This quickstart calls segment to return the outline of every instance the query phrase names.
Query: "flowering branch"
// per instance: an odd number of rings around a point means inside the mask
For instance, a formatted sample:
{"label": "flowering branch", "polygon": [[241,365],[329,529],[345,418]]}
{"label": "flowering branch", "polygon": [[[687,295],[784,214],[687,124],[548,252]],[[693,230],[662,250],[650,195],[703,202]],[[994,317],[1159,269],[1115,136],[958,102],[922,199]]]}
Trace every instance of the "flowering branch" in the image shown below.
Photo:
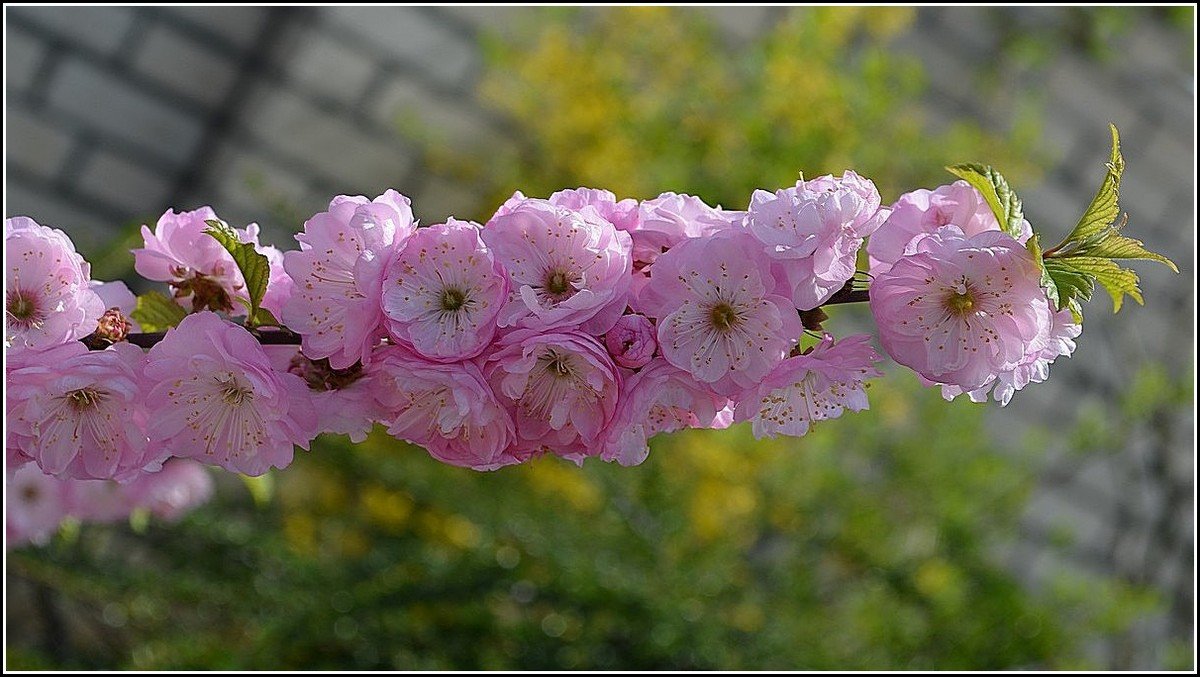
{"label": "flowering branch", "polygon": [[[1137,275],[1115,260],[1170,261],[1123,234],[1117,200],[1123,164],[1114,128],[1108,171],[1099,192],[1065,242],[1043,253],[1016,193],[996,169],[973,163],[947,168],[961,180],[932,190],[916,189],[886,207],[873,183],[851,171],[752,194],[745,212],[713,207],[693,196],[668,193],[640,202],[595,189],[563,190],[543,199],[514,194],[484,225],[459,220],[418,228],[408,199],[392,189],[377,197],[337,196],[296,235],[300,248],[286,253],[258,242],[258,227],[231,228],[209,208],[163,215],[134,252],[137,273],[171,288],[134,297],[121,282],[98,283],[66,234],[20,216],[5,222],[8,459],[38,469],[21,481],[115,479],[134,487],[174,456],[254,476],[285,466],[320,433],[345,434],[361,442],[376,423],[448,464],[488,471],[550,453],[580,463],[589,456],[628,465],[644,462],[654,434],[750,422],[755,436],[804,435],[814,423],[868,408],[865,380],[881,375],[872,335],[834,336],[824,328],[826,306],[868,302],[884,353],[940,388],[944,396],[1007,402],[1016,391],[1046,378],[1055,359],[1071,355],[1082,329],[1082,305],[1100,283],[1118,306],[1126,293],[1141,302]],[[855,270],[865,244],[870,270]]]}

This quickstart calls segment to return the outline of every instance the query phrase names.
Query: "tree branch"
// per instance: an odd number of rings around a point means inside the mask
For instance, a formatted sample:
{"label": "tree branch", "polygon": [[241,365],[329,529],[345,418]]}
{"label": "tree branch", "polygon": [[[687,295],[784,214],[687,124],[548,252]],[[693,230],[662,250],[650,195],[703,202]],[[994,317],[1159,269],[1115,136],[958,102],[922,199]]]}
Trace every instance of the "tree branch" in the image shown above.
{"label": "tree branch", "polygon": [[[262,345],[301,345],[301,336],[288,330],[270,331],[249,330]],[[851,283],[847,282],[845,286],[833,294],[821,307],[834,305],[865,302],[869,301],[869,290],[856,290],[851,288]],[[149,348],[161,341],[165,337],[166,332],[129,333],[126,341],[143,348]],[[97,345],[85,341],[93,350],[106,348],[104,344]]]}
{"label": "tree branch", "polygon": [[[301,345],[301,336],[290,331],[262,331],[250,330],[261,345]],[[148,332],[146,333],[132,333],[127,336],[127,341],[142,348],[149,348],[162,340],[167,332]]]}
{"label": "tree branch", "polygon": [[869,290],[854,290],[847,287],[843,287],[821,306],[826,306],[842,304],[868,302],[869,300]]}

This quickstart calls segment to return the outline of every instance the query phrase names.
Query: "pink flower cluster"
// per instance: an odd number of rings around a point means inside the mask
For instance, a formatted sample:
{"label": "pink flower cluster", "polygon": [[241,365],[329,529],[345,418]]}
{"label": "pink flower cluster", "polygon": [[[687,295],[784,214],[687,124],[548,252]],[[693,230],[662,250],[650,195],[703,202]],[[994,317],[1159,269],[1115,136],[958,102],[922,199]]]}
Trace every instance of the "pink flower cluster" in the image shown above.
{"label": "pink flower cluster", "polygon": [[[549,453],[580,462],[590,456],[632,464],[645,459],[650,436],[683,428],[724,427],[731,422],[734,408],[786,362],[804,332],[797,311],[816,307],[852,279],[857,249],[885,217],[874,185],[850,171],[842,177],[823,177],[753,200],[745,213],[711,207],[697,197],[670,193],[639,203],[596,188],[561,191],[544,199],[515,194],[483,225],[452,219],[442,224],[416,228],[409,201],[392,190],[374,199],[341,196],[305,224],[298,250],[284,253],[284,266],[296,290],[283,307],[282,320],[303,338],[297,372],[345,372],[336,386],[316,385],[321,398],[341,397],[342,409],[385,425],[392,435],[421,446],[442,462],[479,469],[493,469]],[[858,351],[863,369],[870,372],[875,353]],[[362,435],[365,429],[342,422],[342,428]]]}
{"label": "pink flower cluster", "polygon": [[418,228],[409,199],[392,189],[377,197],[339,196],[304,223],[297,249],[284,252],[260,243],[257,225],[234,230],[266,258],[271,270],[263,304],[286,327],[250,329],[239,321],[250,304],[246,281],[233,256],[204,231],[217,216],[211,208],[165,213],[133,253],[139,274],[169,285],[186,317],[146,352],[128,342],[136,299],[122,283],[98,283],[66,234],[22,217],[6,220],[6,456],[10,486],[21,481],[54,518],[17,517],[9,532],[34,541],[65,515],[92,515],[73,498],[97,481],[124,497],[112,505],[142,505],[138,487],[191,460],[251,476],[285,466],[322,431],[362,441],[376,423],[448,464],[488,471],[549,453],[581,463],[590,456],[631,466],[647,459],[649,439],[660,433],[750,422],[755,436],[804,435],[815,422],[868,408],[864,382],[880,374],[869,335],[835,338],[819,328],[820,306],[848,298],[864,241],[871,267],[870,303],[885,352],[951,397],[1007,402],[1015,391],[1046,378],[1050,362],[1072,352],[1080,329],[1067,312],[1055,312],[1041,287],[1039,268],[1020,238],[1004,233],[979,193],[965,182],[906,194],[888,208],[872,182],[850,171],[752,195],[744,212],[712,207],[696,196],[668,193],[640,202],[595,189],[564,190],[543,199],[514,194],[483,224],[458,220]]}
{"label": "pink flower cluster", "polygon": [[867,245],[873,279],[870,302],[883,347],[895,361],[916,371],[927,385],[941,385],[943,396],[950,400],[965,392],[974,402],[986,401],[989,393],[1002,404],[1007,404],[1016,390],[1046,379],[1050,365],[1058,356],[1071,356],[1081,329],[1067,310],[1056,311],[1041,285],[1039,267],[1024,243],[1033,233],[1026,221],[1018,238],[1005,234],[980,193],[963,180],[932,190],[918,190],[901,196]]}
{"label": "pink flower cluster", "polygon": [[56,533],[64,520],[72,518],[85,522],[108,523],[124,520],[137,510],[146,510],[159,519],[174,521],[209,499],[213,492],[213,479],[203,465],[192,461],[177,459],[164,464],[160,472],[143,474],[127,484],[104,480],[58,479],[43,473],[33,464],[21,467],[6,474],[6,541],[9,548],[29,544],[43,544]]}
{"label": "pink flower cluster", "polygon": [[[142,226],[143,248],[133,250],[136,271],[146,279],[168,283],[177,302],[194,311],[206,309],[234,314],[245,314],[248,298],[242,274],[231,254],[215,239],[204,233],[209,227],[208,221],[221,221],[212,208],[206,206],[192,211],[179,213],[169,210],[160,217],[153,232],[146,226]],[[281,252],[274,247],[261,245],[258,240],[259,230],[257,224],[250,224],[243,229],[235,229],[243,243],[252,243],[257,251],[267,257],[272,270],[262,307],[278,315],[284,301],[291,293],[291,280],[283,272]]]}

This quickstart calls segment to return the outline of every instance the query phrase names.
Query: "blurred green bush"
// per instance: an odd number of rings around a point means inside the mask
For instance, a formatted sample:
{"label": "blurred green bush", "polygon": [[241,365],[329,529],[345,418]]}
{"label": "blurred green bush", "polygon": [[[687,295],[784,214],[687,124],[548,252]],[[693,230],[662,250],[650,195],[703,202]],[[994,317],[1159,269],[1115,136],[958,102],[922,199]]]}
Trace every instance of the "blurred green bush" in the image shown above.
{"label": "blurred green bush", "polygon": [[[872,386],[872,412],[820,425],[802,440],[755,442],[744,425],[725,431],[697,431],[656,439],[648,463],[632,469],[590,461],[582,470],[552,457],[495,473],[478,473],[437,464],[423,452],[378,433],[360,446],[330,438],[275,477],[274,500],[257,509],[235,480],[225,483],[218,501],[173,526],[151,525],[142,532],[89,526],[47,549],[10,552],[9,571],[59,595],[25,610],[26,628],[67,627],[70,633],[9,647],[9,667],[416,669],[660,668],[727,669],[974,669],[1087,667],[1086,642],[1120,634],[1134,618],[1160,603],[1151,593],[1081,572],[1036,593],[1022,588],[996,561],[1011,541],[1038,452],[999,448],[983,428],[984,407],[947,402],[896,373]],[[1138,386],[1155,390],[1154,403],[1176,402],[1180,386],[1158,373]]]}
{"label": "blurred green bush", "polygon": [[[998,562],[1011,543],[1048,431],[1023,448],[1011,439],[993,442],[984,427],[985,408],[942,398],[897,372],[873,384],[872,411],[821,425],[803,439],[755,443],[745,426],[658,438],[646,465],[626,469],[590,460],[582,470],[552,458],[484,475],[446,466],[378,432],[362,446],[327,437],[255,491],[274,495],[260,506],[236,480],[225,477],[215,502],[174,525],[70,529],[48,549],[10,552],[9,654],[9,668],[294,669],[448,668],[941,669],[1071,668],[1096,666],[1086,646],[1119,633],[1162,602],[1142,589],[1081,572],[1038,591],[1024,588]],[[891,50],[891,40],[908,29],[913,13],[903,8],[790,10],[758,42],[731,45],[695,12],[662,8],[543,14],[528,34],[490,39],[482,92],[489,106],[508,121],[513,146],[484,155],[426,135],[430,170],[473,182],[493,205],[517,187],[534,196],[570,185],[606,186],[622,196],[650,197],[663,190],[684,191],[740,208],[752,189],[852,167],[879,182],[886,200],[909,188],[945,182],[942,164],[985,159],[1021,182],[1039,171],[1034,115],[1002,135],[959,120],[932,131],[920,103],[924,77],[917,61]],[[1170,379],[1149,379],[1140,388],[1176,393]],[[1132,406],[1121,414],[1136,423],[1151,415]],[[1144,400],[1178,406],[1175,395]]]}

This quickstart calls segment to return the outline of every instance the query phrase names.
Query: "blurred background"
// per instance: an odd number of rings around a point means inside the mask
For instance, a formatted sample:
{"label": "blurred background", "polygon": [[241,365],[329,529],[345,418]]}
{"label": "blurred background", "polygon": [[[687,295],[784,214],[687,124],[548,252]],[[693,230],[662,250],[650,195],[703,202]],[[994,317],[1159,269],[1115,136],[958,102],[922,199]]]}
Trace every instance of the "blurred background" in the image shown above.
{"label": "blurred background", "polygon": [[[8,668],[194,668],[1186,669],[1194,667],[1194,8],[654,9],[5,7],[6,215],[28,215],[69,232],[100,278],[130,277],[137,229],[167,209],[211,204],[231,224],[261,223],[265,241],[287,248],[303,220],[339,193],[374,195],[391,186],[412,197],[422,222],[485,217],[515,188],[540,197],[561,187],[596,186],[641,199],[672,189],[742,209],[751,190],[852,167],[877,181],[884,198],[950,181],[941,166],[966,160],[994,164],[1016,185],[1034,227],[1054,241],[1072,227],[1103,176],[1110,120],[1120,127],[1128,167],[1121,197],[1132,235],[1177,261],[1184,275],[1140,265],[1147,302],[1113,317],[1102,293],[1091,303],[1075,357],[1055,363],[1050,382],[1021,391],[1007,408],[946,402],[898,370],[873,384],[871,411],[825,424],[803,439],[756,443],[745,428],[659,437],[646,464],[630,469],[589,461],[582,470],[552,458],[484,475],[446,466],[377,432],[365,445],[327,436],[288,469],[248,485],[223,475],[214,500],[176,524],[69,525],[50,545],[7,553]],[[870,327],[861,309],[838,308],[829,325],[837,334]]]}

